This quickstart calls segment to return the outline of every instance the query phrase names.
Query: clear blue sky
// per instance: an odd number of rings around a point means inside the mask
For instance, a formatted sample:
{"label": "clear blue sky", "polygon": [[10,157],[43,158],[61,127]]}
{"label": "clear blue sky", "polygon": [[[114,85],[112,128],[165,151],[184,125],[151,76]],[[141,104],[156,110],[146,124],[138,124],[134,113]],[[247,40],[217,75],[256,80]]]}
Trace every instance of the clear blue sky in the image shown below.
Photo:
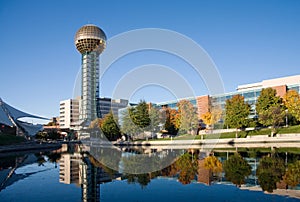
{"label": "clear blue sky", "polygon": [[[143,28],[158,28],[169,29],[188,36],[204,48],[216,64],[223,80],[226,92],[234,91],[238,84],[258,82],[264,79],[300,74],[300,1],[295,0],[277,1],[242,1],[238,0],[216,1],[211,0],[203,1],[161,1],[157,0],[145,1],[102,1],[53,0],[49,1],[31,0],[9,0],[0,0],[0,57],[1,61],[0,86],[0,97],[9,104],[27,112],[47,117],[57,116],[59,112],[59,101],[73,97],[74,82],[81,63],[81,57],[74,45],[74,36],[77,30],[85,24],[92,23],[101,27],[109,38],[126,31]],[[138,65],[163,62],[176,69],[184,68],[184,64],[179,61],[157,53],[145,53],[153,56],[149,57],[139,53],[115,65],[115,70],[111,69],[111,78],[103,79],[101,96],[111,96],[111,88],[121,75],[123,73]],[[198,95],[206,93],[190,71],[182,71],[186,79],[190,80]],[[167,96],[163,96],[158,93],[149,100],[147,96],[147,89],[136,94],[135,99],[144,98],[148,101],[166,101]],[[123,72],[117,70],[124,67]]]}

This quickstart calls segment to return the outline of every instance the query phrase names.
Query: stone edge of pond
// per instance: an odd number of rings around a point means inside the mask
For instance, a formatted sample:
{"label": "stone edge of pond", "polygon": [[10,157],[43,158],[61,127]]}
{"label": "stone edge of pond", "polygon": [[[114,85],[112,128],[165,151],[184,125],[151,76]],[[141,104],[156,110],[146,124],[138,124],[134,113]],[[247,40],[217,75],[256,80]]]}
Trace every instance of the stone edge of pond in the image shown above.
{"label": "stone edge of pond", "polygon": [[112,142],[113,145],[120,146],[151,146],[158,145],[156,146],[163,145],[199,145],[206,144],[204,145],[211,144],[245,144],[266,143],[285,143],[289,142],[291,143],[300,142],[300,138],[299,134],[295,135],[283,135],[275,137],[261,136],[255,136],[247,138],[235,138],[213,139],[207,139],[201,140],[197,139],[193,140],[168,140],[152,141],[150,140],[146,141],[122,142]]}

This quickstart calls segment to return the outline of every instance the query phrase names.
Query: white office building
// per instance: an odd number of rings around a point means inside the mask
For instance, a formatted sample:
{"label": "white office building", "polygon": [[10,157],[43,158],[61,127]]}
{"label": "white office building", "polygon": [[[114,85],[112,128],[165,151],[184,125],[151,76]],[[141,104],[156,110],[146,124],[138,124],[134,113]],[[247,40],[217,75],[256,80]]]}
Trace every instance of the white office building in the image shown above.
{"label": "white office building", "polygon": [[74,129],[79,123],[79,107],[80,101],[77,99],[69,99],[60,102],[60,109],[59,124],[61,129]]}

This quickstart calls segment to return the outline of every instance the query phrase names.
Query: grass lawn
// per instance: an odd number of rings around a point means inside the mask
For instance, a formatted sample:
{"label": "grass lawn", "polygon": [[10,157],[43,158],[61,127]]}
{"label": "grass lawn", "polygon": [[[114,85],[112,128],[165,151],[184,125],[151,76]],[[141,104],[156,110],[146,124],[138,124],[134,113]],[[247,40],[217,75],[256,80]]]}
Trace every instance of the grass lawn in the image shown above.
{"label": "grass lawn", "polygon": [[[248,131],[242,131],[238,132],[238,137],[240,138],[244,138],[248,136],[265,135],[270,135],[271,133],[271,129],[267,128],[263,128],[263,129]],[[231,138],[235,138],[236,133],[234,132],[227,132],[229,133],[213,134],[205,134],[203,135],[203,139],[216,139]],[[299,125],[293,126],[292,126],[280,128],[278,131],[278,135],[279,134],[300,133],[300,126]],[[187,134],[185,135],[181,135],[174,138],[172,139],[175,140],[183,140],[200,139],[202,138],[201,135],[196,135],[198,136],[192,135]],[[161,139],[155,139],[159,141],[162,140],[171,140],[171,138],[163,138]],[[152,140],[150,141],[154,141],[156,140]]]}
{"label": "grass lawn", "polygon": [[300,133],[300,125],[295,125],[297,126],[292,126],[288,127],[280,128],[278,133],[280,134],[295,133]]}
{"label": "grass lawn", "polygon": [[7,145],[19,143],[24,142],[26,141],[24,137],[17,136],[6,134],[2,134],[1,132],[0,137],[0,146],[3,145]]}
{"label": "grass lawn", "polygon": [[[244,138],[248,136],[263,135],[270,135],[271,133],[271,129],[267,129],[267,128],[265,129],[256,130],[250,131],[239,131],[238,134],[238,138]],[[219,139],[228,138],[235,138],[236,136],[236,132],[227,132],[229,133],[213,134],[206,134],[204,135],[204,139],[212,139],[221,138]],[[199,136],[198,139],[201,139],[201,136]]]}
{"label": "grass lawn", "polygon": [[[263,128],[263,129],[248,131],[242,131],[238,132],[238,137],[240,138],[244,138],[248,136],[263,135],[270,135],[271,133],[271,129],[267,128]],[[214,134],[206,134],[204,135],[204,139],[224,138],[235,138],[236,133],[234,132],[228,132],[230,133]],[[293,126],[287,127],[279,128],[278,133],[279,134],[300,133],[300,127],[298,124],[297,126]],[[201,137],[200,135],[195,138],[197,139],[201,139]]]}

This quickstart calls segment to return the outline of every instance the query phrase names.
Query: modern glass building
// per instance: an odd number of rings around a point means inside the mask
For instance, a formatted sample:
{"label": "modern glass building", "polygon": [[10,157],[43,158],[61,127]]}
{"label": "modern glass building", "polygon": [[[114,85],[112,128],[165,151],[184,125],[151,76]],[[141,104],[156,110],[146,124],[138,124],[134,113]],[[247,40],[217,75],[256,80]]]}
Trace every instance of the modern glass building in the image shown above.
{"label": "modern glass building", "polygon": [[75,36],[75,44],[77,49],[82,55],[82,69],[81,76],[82,74],[81,83],[81,95],[80,110],[80,114],[79,118],[83,125],[84,126],[89,125],[89,123],[97,117],[97,100],[99,96],[99,56],[105,48],[106,44],[106,36],[104,32],[98,27],[94,25],[89,24],[80,28],[77,32]]}
{"label": "modern glass building", "polygon": [[193,104],[196,109],[197,107],[198,118],[200,119],[202,114],[207,112],[211,106],[220,106],[224,111],[225,109],[226,100],[232,98],[232,96],[239,94],[244,97],[245,101],[249,103],[251,107],[250,115],[249,119],[250,118],[258,117],[256,112],[255,107],[257,100],[260,95],[262,89],[270,87],[276,90],[278,96],[283,97],[288,90],[294,90],[300,93],[300,75],[295,75],[293,76],[283,77],[274,79],[264,80],[260,82],[256,83],[241,85],[238,86],[237,91],[216,95],[209,95],[199,96],[195,98],[183,98],[179,100],[171,101],[164,102],[155,104],[159,107],[167,106],[174,109],[177,109],[177,104],[180,100],[184,99],[188,100]]}
{"label": "modern glass building", "polygon": [[225,106],[226,100],[232,98],[232,96],[236,95],[238,94],[243,96],[245,101],[249,103],[251,108],[250,115],[249,119],[250,118],[254,118],[258,116],[257,115],[255,108],[257,100],[260,95],[262,89],[270,87],[276,90],[278,96],[282,97],[285,95],[288,90],[294,90],[298,92],[299,94],[300,84],[300,75],[294,75],[296,76],[283,77],[274,79],[264,80],[261,82],[249,84],[241,85],[238,86],[237,91],[223,94],[219,95],[212,95],[211,98],[211,103],[214,107],[214,105],[219,105],[224,110],[225,110]]}
{"label": "modern glass building", "polygon": [[119,99],[103,98],[98,98],[98,102],[97,107],[98,117],[101,118],[105,117],[105,115],[109,114],[112,110],[112,112],[116,118],[118,117],[118,113],[119,109],[122,109],[127,107],[129,103],[128,100],[123,99]]}
{"label": "modern glass building", "polygon": [[256,90],[251,90],[240,92],[232,92],[219,95],[215,95],[211,96],[211,102],[212,106],[221,106],[222,110],[226,110],[225,109],[226,100],[231,98],[235,95],[239,94],[243,96],[245,101],[249,103],[251,108],[250,111],[250,118],[254,118],[256,116],[255,105],[258,97],[259,97],[261,90],[262,89],[254,89]]}
{"label": "modern glass building", "polygon": [[189,98],[185,98],[171,101],[163,102],[161,102],[153,105],[158,107],[167,106],[171,108],[171,109],[175,109],[177,110],[178,108],[177,103],[182,100],[186,100],[190,101],[190,102],[195,108],[197,105],[197,100],[195,97],[191,97]]}

